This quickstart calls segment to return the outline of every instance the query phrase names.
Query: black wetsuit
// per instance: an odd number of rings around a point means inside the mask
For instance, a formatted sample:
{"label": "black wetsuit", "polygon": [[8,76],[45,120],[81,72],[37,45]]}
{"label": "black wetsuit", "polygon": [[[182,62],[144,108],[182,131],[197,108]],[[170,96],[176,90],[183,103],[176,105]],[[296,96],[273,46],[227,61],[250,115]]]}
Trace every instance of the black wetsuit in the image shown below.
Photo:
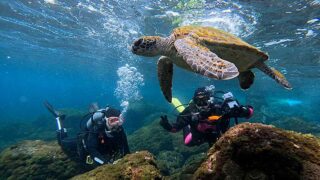
{"label": "black wetsuit", "polygon": [[[161,124],[165,129],[171,132],[177,132],[183,129],[184,141],[186,146],[192,146],[199,145],[207,141],[211,146],[220,136],[220,135],[229,129],[229,122],[231,117],[245,117],[249,118],[253,111],[251,106],[240,106],[237,111],[229,111],[223,103],[213,103],[209,105],[208,111],[204,111],[200,112],[194,103],[190,103],[188,107],[186,107],[184,111],[179,114],[175,123],[170,124],[170,123]],[[220,120],[214,121],[210,121],[208,118],[211,116],[221,116]]]}
{"label": "black wetsuit", "polygon": [[[112,163],[117,158],[122,157],[130,152],[125,131],[121,125],[116,131],[108,131],[108,130],[103,119],[106,115],[108,117],[112,116],[107,113],[103,113],[100,111],[96,111],[90,118],[87,123],[86,131],[79,134],[77,138],[67,138],[66,132],[63,132],[63,127],[61,133],[59,130],[57,135],[58,141],[62,148],[70,155],[75,155],[82,161],[86,161],[87,155],[90,155],[91,159],[93,160],[94,164],[99,165],[108,163]],[[102,121],[100,125],[96,123]],[[120,112],[116,114],[119,116]],[[115,110],[110,108],[109,110]]]}

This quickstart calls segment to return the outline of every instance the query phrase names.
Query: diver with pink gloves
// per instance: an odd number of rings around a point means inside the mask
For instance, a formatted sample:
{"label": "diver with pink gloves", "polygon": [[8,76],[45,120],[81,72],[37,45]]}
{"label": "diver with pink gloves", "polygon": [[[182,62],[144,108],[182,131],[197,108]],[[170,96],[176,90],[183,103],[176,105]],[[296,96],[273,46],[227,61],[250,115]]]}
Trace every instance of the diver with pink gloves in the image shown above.
{"label": "diver with pink gloves", "polygon": [[[183,128],[184,144],[187,146],[194,146],[202,144],[207,142],[211,147],[221,135],[229,129],[230,125],[230,119],[233,118],[235,119],[235,124],[238,124],[238,118],[245,118],[249,119],[253,114],[253,107],[249,105],[244,106],[239,104],[239,103],[233,96],[231,92],[225,93],[220,91],[214,93],[214,88],[202,87],[195,90],[194,96],[192,100],[189,104],[178,116],[175,123],[169,123],[168,119],[166,115],[161,116],[160,125],[166,130],[174,133],[179,131]],[[220,93],[224,93],[223,94],[222,98],[215,95]]]}

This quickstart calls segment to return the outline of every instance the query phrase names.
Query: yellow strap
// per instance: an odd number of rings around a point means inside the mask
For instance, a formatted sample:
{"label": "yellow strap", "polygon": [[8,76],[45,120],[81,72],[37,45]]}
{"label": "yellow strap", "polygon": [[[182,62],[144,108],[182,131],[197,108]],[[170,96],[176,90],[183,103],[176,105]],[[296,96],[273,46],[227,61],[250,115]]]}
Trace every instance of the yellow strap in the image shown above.
{"label": "yellow strap", "polygon": [[89,164],[93,164],[94,163],[93,160],[89,154],[86,158],[86,163]]}
{"label": "yellow strap", "polygon": [[172,103],[174,107],[175,107],[177,111],[181,113],[185,108],[180,101],[180,100],[174,97],[172,99]]}

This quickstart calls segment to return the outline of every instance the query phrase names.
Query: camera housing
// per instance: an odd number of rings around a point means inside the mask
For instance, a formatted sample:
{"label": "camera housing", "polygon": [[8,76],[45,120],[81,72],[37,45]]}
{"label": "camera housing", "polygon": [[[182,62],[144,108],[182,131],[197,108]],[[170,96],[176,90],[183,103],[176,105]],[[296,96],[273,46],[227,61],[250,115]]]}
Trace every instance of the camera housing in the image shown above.
{"label": "camera housing", "polygon": [[224,103],[227,104],[230,109],[234,108],[235,107],[239,107],[239,104],[238,103],[234,98],[233,94],[231,92],[227,92],[229,93],[226,93],[222,96],[224,100]]}

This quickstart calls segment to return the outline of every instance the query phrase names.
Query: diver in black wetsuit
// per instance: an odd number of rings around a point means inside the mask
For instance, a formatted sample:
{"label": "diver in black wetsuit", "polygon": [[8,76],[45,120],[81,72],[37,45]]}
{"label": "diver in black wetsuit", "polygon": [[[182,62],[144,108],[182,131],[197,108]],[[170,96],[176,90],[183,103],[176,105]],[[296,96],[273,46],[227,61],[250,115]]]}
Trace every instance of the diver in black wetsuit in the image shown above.
{"label": "diver in black wetsuit", "polygon": [[205,142],[208,142],[210,146],[226,131],[229,129],[230,118],[235,118],[237,123],[237,118],[240,117],[250,118],[253,113],[253,106],[247,106],[239,105],[238,101],[234,99],[232,93],[225,93],[219,102],[218,97],[214,98],[213,91],[214,90],[204,87],[196,89],[194,96],[191,103],[179,114],[175,123],[170,124],[166,115],[161,117],[160,124],[163,128],[170,132],[175,132],[179,131],[183,128],[184,142],[185,146],[192,146],[199,145]]}
{"label": "diver in black wetsuit", "polygon": [[109,107],[92,112],[90,117],[87,121],[85,129],[75,138],[68,138],[67,131],[62,125],[62,121],[65,116],[61,115],[58,111],[54,110],[50,104],[46,102],[45,105],[48,109],[56,118],[58,126],[57,135],[57,139],[59,144],[62,148],[68,155],[75,156],[81,161],[87,164],[99,165],[111,163],[117,159],[122,157],[127,154],[130,153],[126,135],[122,126],[124,120],[120,111],[113,108]]}

